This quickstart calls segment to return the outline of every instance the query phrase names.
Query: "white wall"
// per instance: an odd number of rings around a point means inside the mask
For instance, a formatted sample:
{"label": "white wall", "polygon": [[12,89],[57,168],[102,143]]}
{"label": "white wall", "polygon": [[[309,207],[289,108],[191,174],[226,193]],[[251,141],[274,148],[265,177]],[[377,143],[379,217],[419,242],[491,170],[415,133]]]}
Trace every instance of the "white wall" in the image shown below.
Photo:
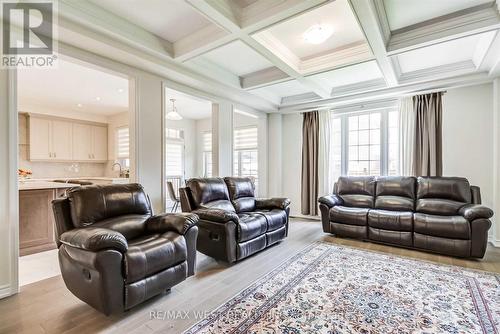
{"label": "white wall", "polygon": [[[443,175],[448,176],[457,176],[466,177],[472,185],[478,185],[481,189],[482,203],[490,208],[494,208],[493,180],[494,170],[493,151],[494,147],[493,132],[493,84],[488,84],[480,85],[449,90],[443,97]],[[492,234],[495,228],[489,229]]]}

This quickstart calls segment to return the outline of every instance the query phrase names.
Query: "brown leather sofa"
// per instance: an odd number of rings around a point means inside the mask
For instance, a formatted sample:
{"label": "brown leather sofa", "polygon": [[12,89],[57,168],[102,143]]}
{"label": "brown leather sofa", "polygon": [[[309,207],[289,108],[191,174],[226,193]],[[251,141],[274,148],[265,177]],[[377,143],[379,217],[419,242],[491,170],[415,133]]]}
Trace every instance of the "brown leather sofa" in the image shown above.
{"label": "brown leather sofa", "polygon": [[181,205],[183,212],[191,212],[199,215],[199,233],[197,245],[198,251],[216,259],[226,261],[230,263],[241,260],[278,242],[286,237],[288,233],[289,207],[290,200],[286,198],[259,199],[254,197],[254,184],[252,178],[225,177],[227,178],[194,178],[187,181],[186,187],[180,189]]}
{"label": "brown leather sofa", "polygon": [[193,214],[163,214],[154,216],[149,199],[140,184],[127,184],[125,185],[87,186],[69,189],[66,198],[53,200],[53,207],[59,251],[59,261],[62,274],[66,286],[75,296],[106,315],[123,312],[148,299],[167,290],[194,274],[196,257],[196,246],[198,217]]}
{"label": "brown leather sofa", "polygon": [[493,211],[481,205],[480,188],[470,185],[467,179],[454,177],[340,177],[335,186],[334,194],[319,198],[319,203],[324,231],[338,236],[349,237],[430,251],[460,257],[469,257],[482,258],[486,250],[488,233],[491,223],[490,219],[493,215]]}

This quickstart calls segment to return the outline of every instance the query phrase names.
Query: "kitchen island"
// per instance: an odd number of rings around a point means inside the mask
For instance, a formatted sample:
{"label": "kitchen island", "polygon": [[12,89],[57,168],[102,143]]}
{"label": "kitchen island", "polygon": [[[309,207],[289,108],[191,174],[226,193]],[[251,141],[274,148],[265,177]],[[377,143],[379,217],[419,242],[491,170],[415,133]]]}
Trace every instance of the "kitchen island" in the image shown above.
{"label": "kitchen island", "polygon": [[39,180],[28,180],[19,183],[19,222],[20,256],[36,253],[56,248],[54,229],[54,220],[51,203],[55,199],[63,196],[67,189],[80,186],[77,184],[63,183]]}

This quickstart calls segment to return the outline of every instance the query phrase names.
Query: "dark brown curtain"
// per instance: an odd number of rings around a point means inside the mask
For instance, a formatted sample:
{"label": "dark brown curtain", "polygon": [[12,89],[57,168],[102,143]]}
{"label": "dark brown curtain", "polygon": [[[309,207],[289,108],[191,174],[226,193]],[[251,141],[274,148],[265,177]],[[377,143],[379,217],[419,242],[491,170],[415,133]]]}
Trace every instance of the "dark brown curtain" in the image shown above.
{"label": "dark brown curtain", "polygon": [[416,176],[442,176],[442,92],[414,96],[413,100],[416,123],[415,130],[414,171]]}
{"label": "dark brown curtain", "polygon": [[319,180],[318,166],[319,146],[319,115],[318,111],[304,113],[302,136],[303,140],[302,147],[302,157],[301,204],[301,212],[305,215],[318,215],[317,204]]}

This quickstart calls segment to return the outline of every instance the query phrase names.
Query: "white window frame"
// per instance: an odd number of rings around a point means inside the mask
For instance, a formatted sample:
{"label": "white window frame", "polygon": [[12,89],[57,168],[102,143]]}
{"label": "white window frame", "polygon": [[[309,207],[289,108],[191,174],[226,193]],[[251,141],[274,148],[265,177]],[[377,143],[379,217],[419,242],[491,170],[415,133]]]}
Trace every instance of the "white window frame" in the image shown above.
{"label": "white window frame", "polygon": [[[127,125],[123,125],[125,126],[120,126],[115,128],[115,150],[114,148],[115,154],[115,160],[124,168],[130,168],[130,127]],[[121,156],[119,154],[119,131],[124,129],[127,129],[129,134],[128,153],[129,153],[127,157]]]}
{"label": "white window frame", "polygon": [[388,175],[388,168],[389,158],[388,154],[389,144],[388,136],[389,124],[389,112],[398,110],[396,104],[391,104],[382,108],[371,109],[355,112],[339,112],[331,111],[331,119],[338,118],[342,119],[341,120],[341,175],[344,176],[348,175],[349,154],[348,150],[349,146],[349,129],[348,118],[351,116],[359,116],[374,113],[380,113],[381,117],[380,134],[380,146],[381,150],[380,155],[380,175],[384,176]]}
{"label": "white window frame", "polygon": [[[165,166],[167,166],[168,164],[168,156],[167,152],[168,148],[168,145],[176,144],[177,145],[181,145],[181,175],[168,174],[167,168],[165,167],[165,174],[167,178],[178,177],[184,180],[185,176],[185,146],[184,133],[185,133],[183,129],[171,128],[166,128],[166,137],[165,144],[166,142],[165,153]],[[179,131],[179,137],[174,138],[172,137],[168,137],[168,130],[174,130]]]}
{"label": "white window frame", "polygon": [[[235,138],[235,130],[241,130],[246,129],[255,128],[257,133],[257,143],[255,147],[251,147],[240,149],[233,148],[233,164],[232,168],[234,176],[242,176],[241,173],[242,168],[241,159],[241,153],[249,151],[256,153],[257,157],[257,166],[256,175],[248,175],[249,177],[253,177],[255,181],[255,186],[257,190],[259,179],[259,155],[258,138],[259,134],[257,125],[250,125],[248,126],[238,127],[233,130],[233,142]],[[234,167],[236,159],[238,160],[238,169],[237,174]]]}
{"label": "white window frame", "polygon": [[[209,134],[210,134],[211,140],[211,146],[212,144],[212,139],[213,139],[211,131],[203,131],[202,134],[202,157],[203,169],[202,171],[203,177],[212,177],[213,175],[213,163],[212,148],[209,149],[211,150],[205,150],[205,139],[204,137]],[[212,157],[211,158],[210,169],[210,175],[208,175],[208,156]]]}

